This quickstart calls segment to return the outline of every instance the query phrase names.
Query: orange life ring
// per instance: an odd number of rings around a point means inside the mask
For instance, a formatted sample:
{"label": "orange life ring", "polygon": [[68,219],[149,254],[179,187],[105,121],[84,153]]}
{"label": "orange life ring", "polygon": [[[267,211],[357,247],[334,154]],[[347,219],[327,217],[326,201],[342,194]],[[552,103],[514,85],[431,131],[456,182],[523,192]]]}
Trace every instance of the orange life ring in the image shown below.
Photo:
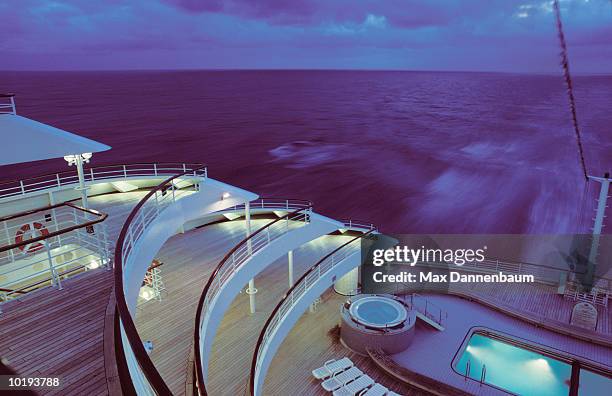
{"label": "orange life ring", "polygon": [[[49,235],[49,231],[41,223],[35,222],[23,224],[16,233],[15,238],[15,243],[18,244],[24,242],[24,235],[26,235],[26,240],[35,238],[37,237],[36,233],[38,232],[41,236],[45,236]],[[25,253],[30,253],[35,252],[43,248],[44,245],[40,242],[35,242],[19,246],[19,249]]]}

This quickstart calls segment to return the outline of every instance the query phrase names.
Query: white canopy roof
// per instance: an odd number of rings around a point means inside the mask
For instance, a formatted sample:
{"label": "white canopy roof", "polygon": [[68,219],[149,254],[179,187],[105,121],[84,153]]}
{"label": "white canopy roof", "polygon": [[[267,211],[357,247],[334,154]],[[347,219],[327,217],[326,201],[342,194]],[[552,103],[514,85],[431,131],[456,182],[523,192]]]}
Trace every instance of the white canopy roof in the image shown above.
{"label": "white canopy roof", "polygon": [[87,138],[17,115],[9,114],[0,114],[0,166],[4,165],[35,161],[62,157],[68,155],[106,151],[112,147]]}

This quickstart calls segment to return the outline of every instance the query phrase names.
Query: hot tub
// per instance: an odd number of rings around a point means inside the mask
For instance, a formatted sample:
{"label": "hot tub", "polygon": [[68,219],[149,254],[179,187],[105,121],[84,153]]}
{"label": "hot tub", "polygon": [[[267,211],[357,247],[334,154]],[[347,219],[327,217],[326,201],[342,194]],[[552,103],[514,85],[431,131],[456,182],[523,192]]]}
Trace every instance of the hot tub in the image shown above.
{"label": "hot tub", "polygon": [[366,355],[368,348],[381,349],[386,353],[391,354],[403,351],[410,345],[414,332],[414,326],[416,319],[416,314],[412,312],[403,304],[392,296],[382,295],[359,295],[348,300],[341,308],[342,319],[340,337],[343,344],[355,352]]}
{"label": "hot tub", "polygon": [[358,299],[351,304],[349,310],[351,317],[357,322],[371,328],[391,328],[399,325],[406,321],[408,315],[405,306],[392,298],[380,296],[369,296]]}

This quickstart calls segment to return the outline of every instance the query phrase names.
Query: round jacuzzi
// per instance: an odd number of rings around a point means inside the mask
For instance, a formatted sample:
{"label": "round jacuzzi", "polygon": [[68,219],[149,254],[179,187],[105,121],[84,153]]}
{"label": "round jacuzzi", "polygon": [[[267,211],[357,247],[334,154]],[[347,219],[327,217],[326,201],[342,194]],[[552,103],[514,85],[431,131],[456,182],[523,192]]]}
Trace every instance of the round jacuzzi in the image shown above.
{"label": "round jacuzzi", "polygon": [[404,305],[391,298],[379,296],[367,296],[359,299],[351,303],[349,310],[351,317],[356,321],[368,327],[375,328],[391,328],[399,325],[407,320],[407,311]]}
{"label": "round jacuzzi", "polygon": [[381,349],[385,352],[391,354],[403,351],[410,345],[414,332],[414,326],[416,319],[416,314],[403,304],[401,300],[389,295],[359,295],[352,298],[342,305],[341,310],[342,319],[341,323],[340,338],[344,345],[357,353],[366,354],[368,349]]}

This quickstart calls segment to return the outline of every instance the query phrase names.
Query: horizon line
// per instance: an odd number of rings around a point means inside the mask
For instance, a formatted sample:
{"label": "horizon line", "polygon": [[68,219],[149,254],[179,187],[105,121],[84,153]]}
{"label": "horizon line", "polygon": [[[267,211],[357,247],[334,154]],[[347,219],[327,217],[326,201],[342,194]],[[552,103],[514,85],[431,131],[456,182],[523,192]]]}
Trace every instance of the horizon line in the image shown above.
{"label": "horizon line", "polygon": [[[188,72],[192,71],[217,72],[226,72],[233,71],[237,72],[268,71],[274,71],[278,72],[287,71],[307,71],[320,72],[324,71],[345,72],[405,72],[428,73],[467,73],[508,74],[531,75],[548,75],[553,76],[557,74],[555,71],[516,71],[494,70],[453,70],[431,69],[395,69],[373,68],[161,68],[157,69],[153,68],[119,68],[115,69],[0,69],[0,72],[21,72],[28,73],[35,72],[62,73],[95,72],[102,73],[106,72],[110,73],[115,72]],[[572,75],[583,76],[607,76],[612,75],[612,72],[585,72],[573,71]]]}

